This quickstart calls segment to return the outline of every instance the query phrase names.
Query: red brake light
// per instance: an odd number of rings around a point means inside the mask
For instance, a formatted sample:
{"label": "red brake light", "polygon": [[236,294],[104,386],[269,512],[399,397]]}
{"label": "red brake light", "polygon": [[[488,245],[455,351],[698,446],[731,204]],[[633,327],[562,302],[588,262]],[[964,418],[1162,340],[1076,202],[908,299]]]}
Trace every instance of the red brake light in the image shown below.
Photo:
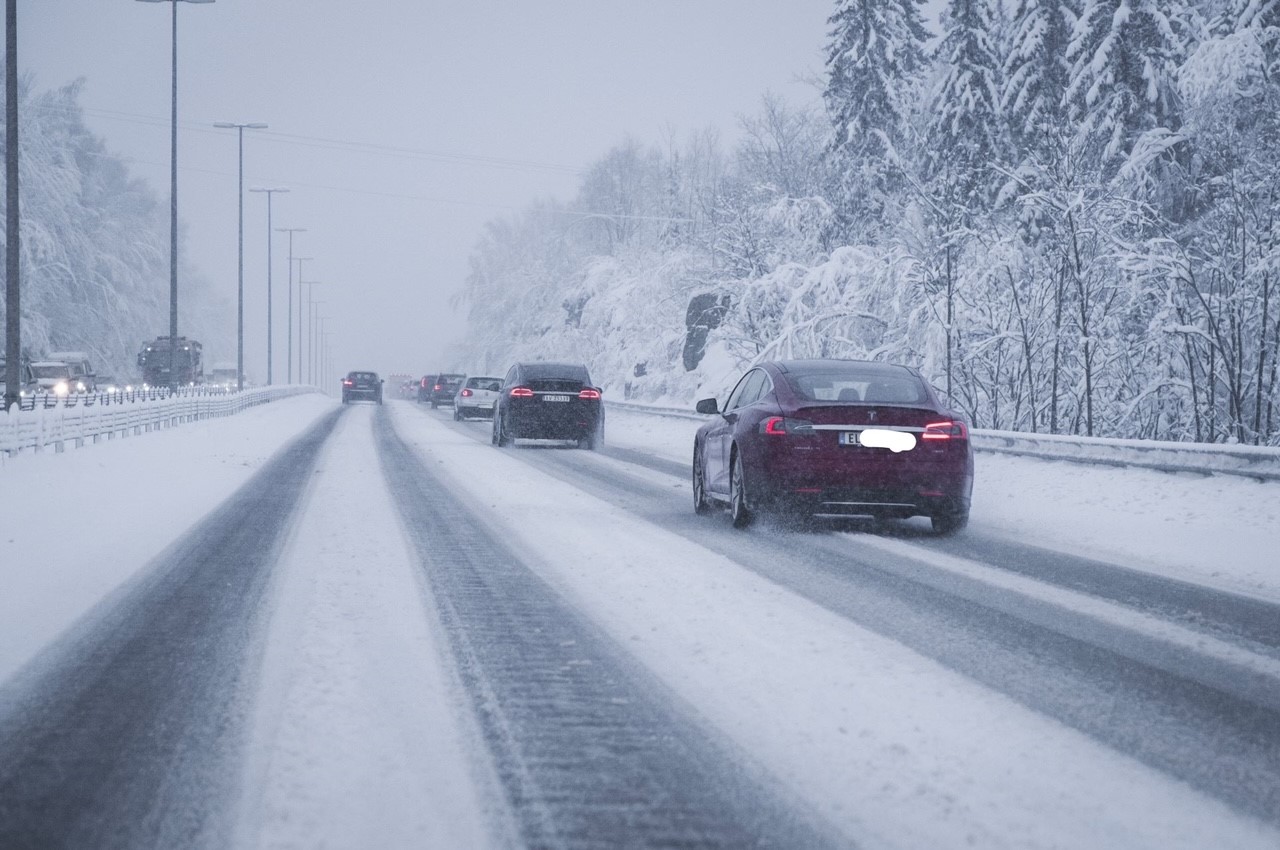
{"label": "red brake light", "polygon": [[353,385],[353,381],[349,379],[344,379],[342,382],[344,386],[351,386]]}
{"label": "red brake light", "polygon": [[598,400],[601,398],[601,394],[598,390],[591,388],[587,388],[580,391],[577,398],[587,400]]}
{"label": "red brake light", "polygon": [[420,382],[420,387],[425,388],[426,388],[427,384],[426,378],[424,377]]}
{"label": "red brake light", "polygon": [[927,424],[922,435],[922,439],[930,440],[968,439],[968,429],[964,422],[956,420]]}
{"label": "red brake light", "polygon": [[441,384],[435,384],[433,388],[433,391],[439,391],[443,388]]}
{"label": "red brake light", "polygon": [[463,397],[469,397],[473,395],[472,391],[468,388],[464,388],[460,394]]}
{"label": "red brake light", "polygon": [[529,398],[534,396],[534,393],[532,389],[525,387],[515,387],[510,391],[509,395],[514,398]]}
{"label": "red brake light", "polygon": [[760,430],[763,434],[777,436],[813,436],[816,434],[812,421],[776,416],[772,416],[760,423]]}

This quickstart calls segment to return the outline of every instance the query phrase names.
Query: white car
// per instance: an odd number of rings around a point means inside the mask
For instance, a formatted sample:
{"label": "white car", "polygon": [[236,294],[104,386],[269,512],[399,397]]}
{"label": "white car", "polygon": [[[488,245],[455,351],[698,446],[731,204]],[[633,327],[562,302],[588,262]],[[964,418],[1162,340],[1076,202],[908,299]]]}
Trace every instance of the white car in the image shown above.
{"label": "white car", "polygon": [[502,379],[497,377],[477,376],[479,377],[468,377],[463,383],[454,398],[454,419],[459,420],[476,416],[490,418],[502,384]]}

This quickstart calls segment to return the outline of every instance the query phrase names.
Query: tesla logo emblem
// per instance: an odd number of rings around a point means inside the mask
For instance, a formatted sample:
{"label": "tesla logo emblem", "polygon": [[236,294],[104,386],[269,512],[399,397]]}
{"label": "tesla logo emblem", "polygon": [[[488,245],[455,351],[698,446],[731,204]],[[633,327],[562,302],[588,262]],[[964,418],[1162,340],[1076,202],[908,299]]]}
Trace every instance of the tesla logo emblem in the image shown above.
{"label": "tesla logo emblem", "polygon": [[877,418],[877,412],[873,410],[868,412],[868,422],[875,422]]}

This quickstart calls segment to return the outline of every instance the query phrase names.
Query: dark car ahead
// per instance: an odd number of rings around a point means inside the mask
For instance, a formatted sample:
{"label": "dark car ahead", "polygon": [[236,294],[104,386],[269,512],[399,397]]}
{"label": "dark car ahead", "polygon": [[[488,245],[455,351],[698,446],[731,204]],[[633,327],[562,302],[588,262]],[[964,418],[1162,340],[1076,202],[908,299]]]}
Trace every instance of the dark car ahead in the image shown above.
{"label": "dark car ahead", "polygon": [[604,415],[600,389],[593,386],[585,365],[569,363],[527,362],[513,365],[504,378],[494,406],[492,440],[495,446],[505,446],[520,438],[535,439],[574,440],[580,448],[596,449],[603,439]]}
{"label": "dark car ahead", "polygon": [[805,514],[852,515],[899,518],[921,515],[930,517],[935,531],[944,534],[961,529],[968,521],[974,467],[968,427],[961,415],[943,404],[931,386],[914,369],[880,362],[843,360],[806,360],[764,362],[743,375],[721,408],[714,398],[698,401],[697,411],[717,416],[696,432],[692,474],[695,511],[704,513],[716,502],[728,504],[734,526],[745,527],[757,512],[772,510]]}
{"label": "dark car ahead", "polygon": [[347,404],[356,399],[363,399],[374,401],[379,404],[383,404],[383,382],[375,372],[361,371],[351,371],[342,381],[342,404]]}
{"label": "dark car ahead", "polygon": [[465,374],[447,373],[442,373],[423,376],[419,385],[418,402],[429,402],[433,410],[443,404],[453,405],[455,395],[466,378]]}

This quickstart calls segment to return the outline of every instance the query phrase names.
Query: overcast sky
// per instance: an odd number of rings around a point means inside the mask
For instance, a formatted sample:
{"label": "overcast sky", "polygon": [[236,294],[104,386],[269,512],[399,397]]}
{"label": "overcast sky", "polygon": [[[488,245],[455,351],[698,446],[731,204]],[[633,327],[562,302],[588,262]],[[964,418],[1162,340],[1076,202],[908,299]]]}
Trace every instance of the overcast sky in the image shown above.
{"label": "overcast sky", "polygon": [[[215,121],[262,121],[269,130],[245,132],[245,186],[289,186],[273,203],[275,226],[306,227],[295,239],[294,254],[313,258],[302,266],[333,332],[336,367],[420,373],[443,366],[466,369],[468,364],[443,362],[446,344],[463,330],[447,303],[466,278],[468,255],[485,221],[544,197],[571,198],[582,170],[628,135],[649,143],[715,126],[731,144],[740,114],[753,113],[767,90],[796,103],[818,101],[818,92],[802,79],[819,74],[832,0],[575,0],[370,2],[323,0],[218,0],[212,5],[179,4],[179,215],[190,231],[187,258],[234,303],[237,271],[236,131],[212,129]],[[130,0],[19,0],[19,62],[42,90],[86,78],[82,102],[91,126],[167,202],[171,6]],[[246,370],[257,380],[265,379],[266,199],[245,193]],[[286,244],[276,238],[276,382],[284,376]],[[234,359],[234,343],[205,346]]]}

